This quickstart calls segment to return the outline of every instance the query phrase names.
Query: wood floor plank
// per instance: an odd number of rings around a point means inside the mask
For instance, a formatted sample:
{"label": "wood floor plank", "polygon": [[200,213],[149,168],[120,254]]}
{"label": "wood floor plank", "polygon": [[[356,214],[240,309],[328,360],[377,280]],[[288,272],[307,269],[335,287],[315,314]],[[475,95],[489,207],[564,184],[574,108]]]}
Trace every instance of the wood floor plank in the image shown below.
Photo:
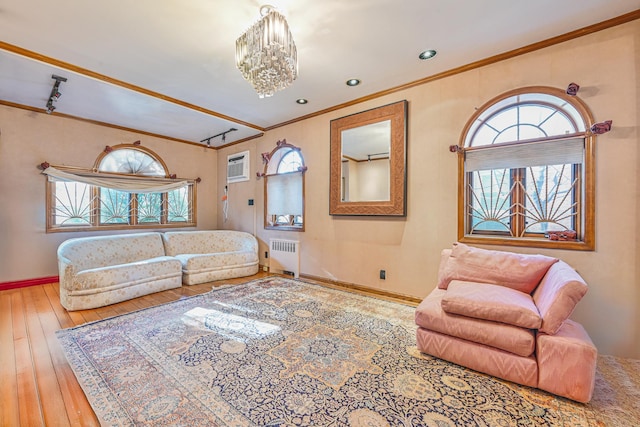
{"label": "wood floor plank", "polygon": [[[54,370],[70,424],[74,426],[98,426],[99,422],[75,376],[68,362],[60,344],[55,334],[62,326],[58,321],[59,312],[66,311],[60,304],[58,295],[47,291],[46,285],[44,289],[47,298],[38,298],[34,302],[46,340]],[[69,317],[62,316],[63,319],[70,321]]]}
{"label": "wood floor plank", "polygon": [[44,291],[49,301],[49,305],[53,311],[61,328],[63,329],[72,327],[76,325],[69,313],[60,303],[59,298],[59,293],[55,291],[57,288],[57,284],[48,284],[43,286]]}
{"label": "wood floor plank", "polygon": [[37,426],[44,425],[44,421],[37,384],[31,348],[30,337],[27,331],[27,318],[29,315],[26,311],[24,300],[24,291],[12,293],[12,313],[14,336],[15,357],[16,365],[16,377],[18,400],[18,412],[20,421],[19,425],[32,426]]}
{"label": "wood floor plank", "polygon": [[0,426],[15,426],[19,425],[18,399],[14,341],[13,330],[13,324],[11,302],[11,293],[3,291],[0,295],[0,367],[0,395]]}
{"label": "wood floor plank", "polygon": [[[45,425],[53,425],[64,426],[71,425],[68,419],[62,393],[55,372],[43,326],[38,308],[45,301],[49,302],[42,286],[34,286],[27,289],[25,304],[27,327],[32,350],[33,361]],[[54,323],[58,325],[55,315],[52,315]]]}

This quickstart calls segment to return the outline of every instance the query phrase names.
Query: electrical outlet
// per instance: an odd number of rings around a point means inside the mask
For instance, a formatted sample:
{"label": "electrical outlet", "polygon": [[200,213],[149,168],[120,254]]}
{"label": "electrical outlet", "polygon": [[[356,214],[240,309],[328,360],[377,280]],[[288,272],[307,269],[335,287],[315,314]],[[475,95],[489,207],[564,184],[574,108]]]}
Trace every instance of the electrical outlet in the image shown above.
{"label": "electrical outlet", "polygon": [[386,278],[386,271],[384,270],[380,270],[379,274],[379,278],[382,280],[385,280]]}
{"label": "electrical outlet", "polygon": [[254,199],[248,199],[248,204],[249,206],[253,206],[254,204]]}

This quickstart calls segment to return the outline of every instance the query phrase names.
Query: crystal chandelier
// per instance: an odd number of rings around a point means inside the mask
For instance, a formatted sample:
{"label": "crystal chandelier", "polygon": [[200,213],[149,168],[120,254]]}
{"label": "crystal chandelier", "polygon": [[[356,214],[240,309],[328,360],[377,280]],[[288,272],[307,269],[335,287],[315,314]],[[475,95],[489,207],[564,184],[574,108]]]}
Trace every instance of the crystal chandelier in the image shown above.
{"label": "crystal chandelier", "polygon": [[297,78],[298,71],[297,56],[297,50],[287,23],[285,17],[271,6],[267,5],[260,8],[262,18],[236,40],[236,64],[245,79],[249,81],[261,98],[272,96],[276,91],[286,88]]}

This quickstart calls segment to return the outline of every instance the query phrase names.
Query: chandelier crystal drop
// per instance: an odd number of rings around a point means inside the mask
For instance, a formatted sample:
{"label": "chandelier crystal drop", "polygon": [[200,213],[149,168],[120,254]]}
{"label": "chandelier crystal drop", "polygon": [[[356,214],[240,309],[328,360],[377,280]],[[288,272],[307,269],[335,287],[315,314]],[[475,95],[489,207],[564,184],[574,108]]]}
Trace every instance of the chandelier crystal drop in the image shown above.
{"label": "chandelier crystal drop", "polygon": [[262,6],[261,11],[263,17],[236,40],[236,65],[246,80],[254,87],[260,98],[270,97],[277,91],[290,86],[297,77],[298,73],[297,50],[287,23],[285,17],[270,6]]}

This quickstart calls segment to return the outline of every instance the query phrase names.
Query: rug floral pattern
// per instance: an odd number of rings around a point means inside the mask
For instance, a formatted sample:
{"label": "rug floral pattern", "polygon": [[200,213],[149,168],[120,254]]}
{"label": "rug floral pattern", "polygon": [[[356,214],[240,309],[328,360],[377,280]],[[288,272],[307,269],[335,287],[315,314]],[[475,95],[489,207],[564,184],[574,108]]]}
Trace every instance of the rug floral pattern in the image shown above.
{"label": "rug floral pattern", "polygon": [[414,308],[403,305],[282,278],[267,278],[243,284],[216,288],[208,293],[133,313],[61,331],[57,334],[69,361],[93,408],[104,425],[263,426],[556,426],[590,426],[599,424],[587,406],[480,374],[420,353],[415,348]]}

